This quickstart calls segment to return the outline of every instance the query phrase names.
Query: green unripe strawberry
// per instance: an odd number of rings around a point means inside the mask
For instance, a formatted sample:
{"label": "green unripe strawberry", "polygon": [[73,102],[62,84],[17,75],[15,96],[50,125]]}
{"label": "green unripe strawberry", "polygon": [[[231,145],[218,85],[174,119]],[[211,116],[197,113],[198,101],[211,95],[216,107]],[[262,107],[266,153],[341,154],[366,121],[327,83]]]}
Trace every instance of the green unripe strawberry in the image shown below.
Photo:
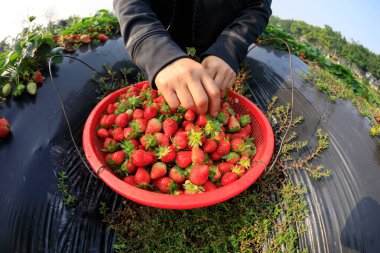
{"label": "green unripe strawberry", "polygon": [[12,88],[10,84],[8,83],[6,83],[2,88],[2,93],[4,97],[5,97],[9,96],[12,90]]}
{"label": "green unripe strawberry", "polygon": [[20,96],[25,89],[25,85],[21,84],[18,84],[12,94],[14,96]]}
{"label": "green unripe strawberry", "polygon": [[26,87],[28,93],[32,95],[35,95],[37,90],[37,86],[35,82],[29,82]]}

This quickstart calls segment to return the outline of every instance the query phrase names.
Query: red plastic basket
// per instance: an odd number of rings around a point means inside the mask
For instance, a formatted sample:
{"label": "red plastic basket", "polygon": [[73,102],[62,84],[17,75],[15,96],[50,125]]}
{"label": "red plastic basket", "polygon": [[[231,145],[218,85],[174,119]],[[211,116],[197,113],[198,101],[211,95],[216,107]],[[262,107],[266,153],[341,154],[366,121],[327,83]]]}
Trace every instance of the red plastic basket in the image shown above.
{"label": "red plastic basket", "polygon": [[[109,170],[106,165],[103,152],[100,147],[101,142],[97,136],[96,132],[100,118],[105,111],[108,104],[113,103],[127,88],[123,88],[110,94],[97,104],[88,117],[83,130],[83,147],[87,159],[94,172],[113,190],[124,197],[141,204],[160,208],[175,209],[187,209],[198,208],[213,205],[222,202],[235,196],[244,191],[256,181],[263,172],[271,159],[274,147],[274,137],[272,129],[267,119],[257,106],[245,97],[231,91],[228,93],[231,100],[231,104],[235,111],[239,113],[251,115],[252,125],[252,136],[254,137],[257,151],[254,160],[252,168],[242,177],[233,183],[229,185],[211,191],[193,195],[189,194],[179,195],[162,194],[141,189],[131,186],[120,179]],[[134,85],[141,87],[147,82],[142,82]]]}

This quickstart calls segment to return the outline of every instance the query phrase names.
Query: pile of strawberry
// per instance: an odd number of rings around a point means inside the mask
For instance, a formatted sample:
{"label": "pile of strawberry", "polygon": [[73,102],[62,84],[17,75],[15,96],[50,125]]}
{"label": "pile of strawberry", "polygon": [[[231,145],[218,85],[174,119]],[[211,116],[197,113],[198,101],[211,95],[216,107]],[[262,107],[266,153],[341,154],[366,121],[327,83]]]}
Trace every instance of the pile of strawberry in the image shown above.
{"label": "pile of strawberry", "polygon": [[250,123],[251,119],[249,115],[237,115],[227,101],[221,100],[221,110],[217,116],[213,118],[208,115],[198,115],[190,109],[186,110],[182,107],[174,109],[170,108],[162,96],[146,84],[140,89],[134,86],[128,87],[127,91],[119,96],[116,102],[109,104],[100,119],[97,135],[100,139],[106,162],[110,169],[120,178],[130,185],[157,192],[175,194],[194,194],[212,190],[230,184],[244,175],[251,166],[251,161],[256,152],[254,141],[251,137],[252,128]]}

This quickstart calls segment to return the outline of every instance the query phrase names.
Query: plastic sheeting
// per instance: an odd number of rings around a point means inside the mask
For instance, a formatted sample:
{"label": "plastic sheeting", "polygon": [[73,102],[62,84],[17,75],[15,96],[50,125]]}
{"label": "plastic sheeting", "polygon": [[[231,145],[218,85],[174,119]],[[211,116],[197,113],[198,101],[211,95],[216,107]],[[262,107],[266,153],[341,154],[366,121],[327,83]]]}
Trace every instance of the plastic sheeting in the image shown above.
{"label": "plastic sheeting", "polygon": [[[122,199],[99,180],[92,177],[81,161],[70,139],[68,129],[61,110],[58,98],[49,78],[39,89],[36,97],[26,95],[19,99],[10,99],[0,110],[1,116],[8,118],[11,124],[12,137],[0,142],[0,189],[2,193],[0,197],[0,247],[3,252],[113,252],[114,235],[101,220],[98,210],[100,202],[106,202],[114,207],[119,206]],[[369,121],[361,117],[350,102],[339,100],[335,103],[330,102],[326,96],[317,91],[312,84],[305,83],[299,76],[299,72],[307,72],[307,66],[294,56],[295,83],[294,114],[304,116],[305,120],[298,130],[300,139],[310,140],[310,145],[316,144],[316,128],[321,128],[330,135],[330,146],[319,161],[334,172],[332,176],[322,180],[312,180],[306,173],[298,172],[292,174],[293,181],[304,184],[308,191],[305,197],[309,203],[310,217],[305,221],[309,229],[301,241],[302,246],[309,248],[310,252],[380,252],[380,241],[376,240],[380,230],[379,207],[380,195],[380,138],[371,138],[368,132],[370,127]],[[97,86],[91,79],[94,73],[77,61],[65,58],[61,64],[55,65],[54,72],[54,79],[62,96],[77,144],[81,148],[81,131],[87,116],[96,103]],[[266,47],[253,50],[248,56],[253,75],[251,87],[254,95],[254,101],[263,109],[272,96],[278,96],[281,103],[289,102],[291,93],[288,54]],[[104,63],[116,68],[131,65],[120,39],[110,40],[96,47],[83,47],[73,55],[101,71]],[[66,171],[69,177],[67,183],[78,200],[74,206],[68,206],[63,203],[62,192],[57,189],[57,179],[59,171]]]}

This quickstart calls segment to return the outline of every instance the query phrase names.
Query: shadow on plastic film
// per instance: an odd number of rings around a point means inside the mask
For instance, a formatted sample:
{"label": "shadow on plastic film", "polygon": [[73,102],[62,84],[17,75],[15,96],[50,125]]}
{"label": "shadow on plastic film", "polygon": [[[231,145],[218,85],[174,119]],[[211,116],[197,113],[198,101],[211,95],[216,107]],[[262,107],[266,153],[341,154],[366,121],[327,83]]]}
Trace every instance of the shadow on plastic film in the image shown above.
{"label": "shadow on plastic film", "polygon": [[380,206],[378,202],[373,199],[369,197],[365,197],[360,200],[355,207],[350,213],[349,217],[347,219],[340,235],[340,240],[343,246],[347,247],[347,248],[356,250],[362,253],[376,253],[380,252],[380,242],[379,238],[380,228],[380,220],[378,219],[380,212]]}

